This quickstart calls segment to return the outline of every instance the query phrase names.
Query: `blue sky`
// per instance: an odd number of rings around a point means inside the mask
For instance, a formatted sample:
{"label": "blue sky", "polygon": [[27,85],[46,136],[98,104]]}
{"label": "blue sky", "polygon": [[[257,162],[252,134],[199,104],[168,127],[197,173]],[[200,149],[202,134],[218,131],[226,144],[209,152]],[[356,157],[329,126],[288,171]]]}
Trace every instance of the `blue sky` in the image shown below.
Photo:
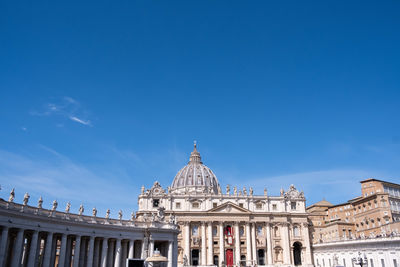
{"label": "blue sky", "polygon": [[127,217],[136,207],[141,184],[149,188],[156,179],[167,187],[179,169],[186,164],[195,139],[205,164],[215,172],[221,185],[253,186],[260,195],[266,186],[271,195],[278,195],[281,187],[288,188],[291,183],[304,190],[308,205],[325,198],[333,203],[340,203],[360,194],[359,180],[371,177],[400,183],[400,22],[398,1],[277,1],[92,1],[44,2],[2,1],[0,5],[0,149],[0,197],[7,198],[11,188],[16,187],[16,200],[21,202],[25,192],[29,191],[33,205],[42,194],[46,208],[57,198],[61,210],[69,199],[75,212],[83,202],[87,214],[95,205],[103,217],[107,208],[111,208],[114,217],[121,208]]}

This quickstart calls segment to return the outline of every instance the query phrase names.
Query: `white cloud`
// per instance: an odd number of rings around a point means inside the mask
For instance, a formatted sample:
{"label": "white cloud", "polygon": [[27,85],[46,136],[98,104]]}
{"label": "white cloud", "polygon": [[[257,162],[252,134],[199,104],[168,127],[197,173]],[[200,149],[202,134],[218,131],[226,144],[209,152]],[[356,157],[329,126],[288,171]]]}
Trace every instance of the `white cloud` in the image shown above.
{"label": "white cloud", "polygon": [[[30,115],[35,116],[40,116],[44,117],[53,116],[60,118],[68,119],[86,126],[92,126],[92,122],[88,119],[88,112],[82,108],[80,103],[76,100],[67,96],[60,99],[56,99],[51,102],[44,105],[41,110],[37,111],[37,110],[30,111]],[[64,126],[61,122],[56,124],[57,127]]]}
{"label": "white cloud", "polygon": [[89,120],[85,120],[87,121],[78,118],[74,116],[70,116],[69,118],[73,121],[77,122],[81,124],[91,126],[91,122]]}

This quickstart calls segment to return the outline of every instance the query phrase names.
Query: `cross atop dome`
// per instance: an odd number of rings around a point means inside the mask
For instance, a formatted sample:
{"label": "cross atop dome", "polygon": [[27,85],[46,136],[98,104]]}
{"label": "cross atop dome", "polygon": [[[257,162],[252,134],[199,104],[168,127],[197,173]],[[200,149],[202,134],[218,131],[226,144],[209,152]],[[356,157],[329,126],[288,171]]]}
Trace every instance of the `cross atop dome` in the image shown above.
{"label": "cross atop dome", "polygon": [[197,143],[195,139],[194,142],[194,147],[193,152],[192,150],[189,160],[189,164],[190,162],[194,162],[201,163],[202,165],[200,153],[197,150]]}

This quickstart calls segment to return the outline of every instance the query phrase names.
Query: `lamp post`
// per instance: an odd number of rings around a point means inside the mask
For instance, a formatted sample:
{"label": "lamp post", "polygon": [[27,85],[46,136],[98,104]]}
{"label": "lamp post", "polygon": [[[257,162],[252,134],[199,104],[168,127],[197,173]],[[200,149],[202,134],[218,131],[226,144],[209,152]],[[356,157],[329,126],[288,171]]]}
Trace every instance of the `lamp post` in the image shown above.
{"label": "lamp post", "polygon": [[352,262],[357,265],[360,265],[360,267],[365,267],[363,266],[367,267],[368,265],[368,263],[366,255],[364,253],[364,257],[361,256],[361,252],[358,252],[358,257],[356,257],[352,258]]}

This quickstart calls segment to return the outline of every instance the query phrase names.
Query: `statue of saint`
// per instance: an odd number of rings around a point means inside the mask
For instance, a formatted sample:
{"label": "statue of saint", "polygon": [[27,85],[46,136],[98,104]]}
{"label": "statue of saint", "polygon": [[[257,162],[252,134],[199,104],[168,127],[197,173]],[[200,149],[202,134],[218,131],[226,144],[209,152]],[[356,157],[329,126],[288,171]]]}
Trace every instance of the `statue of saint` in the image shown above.
{"label": "statue of saint", "polygon": [[247,195],[246,187],[243,187],[243,195],[247,196],[245,195]]}
{"label": "statue of saint", "polygon": [[54,200],[52,206],[52,211],[55,211],[57,209],[58,203],[56,200]]}
{"label": "statue of saint", "polygon": [[97,210],[95,206],[92,211],[93,218],[94,217],[98,216],[97,215]]}
{"label": "statue of saint", "polygon": [[230,195],[230,187],[229,183],[226,187],[226,194],[229,195]]}
{"label": "statue of saint", "polygon": [[110,209],[107,209],[106,213],[106,217],[104,218],[109,219],[110,215]]}
{"label": "statue of saint", "polygon": [[250,187],[249,192],[250,196],[254,195],[253,194],[253,189],[254,188]]}
{"label": "statue of saint", "polygon": [[169,219],[169,223],[172,224],[176,224],[176,220],[175,215],[171,214]]}
{"label": "statue of saint", "polygon": [[30,197],[28,193],[26,192],[24,196],[23,203],[23,204],[25,207],[28,203]]}
{"label": "statue of saint", "polygon": [[15,197],[15,189],[13,188],[10,193],[9,200],[7,201],[12,202],[13,202]]}
{"label": "statue of saint", "polygon": [[264,196],[267,196],[267,190],[268,189],[264,188]]}
{"label": "statue of saint", "polygon": [[283,188],[281,188],[280,193],[281,197],[282,196],[284,195],[284,191]]}
{"label": "statue of saint", "polygon": [[40,210],[42,208],[43,200],[41,195],[38,201],[38,206],[37,206]]}
{"label": "statue of saint", "polygon": [[131,221],[134,221],[135,217],[135,213],[134,210],[131,214]]}
{"label": "statue of saint", "polygon": [[66,207],[65,212],[68,213],[70,212],[70,209],[71,205],[69,201],[66,205]]}
{"label": "statue of saint", "polygon": [[83,203],[82,205],[81,203],[79,210],[79,215],[82,215],[84,211]]}
{"label": "statue of saint", "polygon": [[234,195],[237,196],[238,195],[237,188],[238,187],[234,186]]}
{"label": "statue of saint", "polygon": [[158,210],[157,219],[160,221],[164,221],[165,215],[165,208],[163,207],[159,207]]}
{"label": "statue of saint", "polygon": [[123,216],[122,210],[119,210],[119,214],[118,212],[119,216],[119,220],[122,220],[122,216]]}
{"label": "statue of saint", "polygon": [[144,195],[145,189],[145,188],[142,184],[141,190],[141,194]]}

